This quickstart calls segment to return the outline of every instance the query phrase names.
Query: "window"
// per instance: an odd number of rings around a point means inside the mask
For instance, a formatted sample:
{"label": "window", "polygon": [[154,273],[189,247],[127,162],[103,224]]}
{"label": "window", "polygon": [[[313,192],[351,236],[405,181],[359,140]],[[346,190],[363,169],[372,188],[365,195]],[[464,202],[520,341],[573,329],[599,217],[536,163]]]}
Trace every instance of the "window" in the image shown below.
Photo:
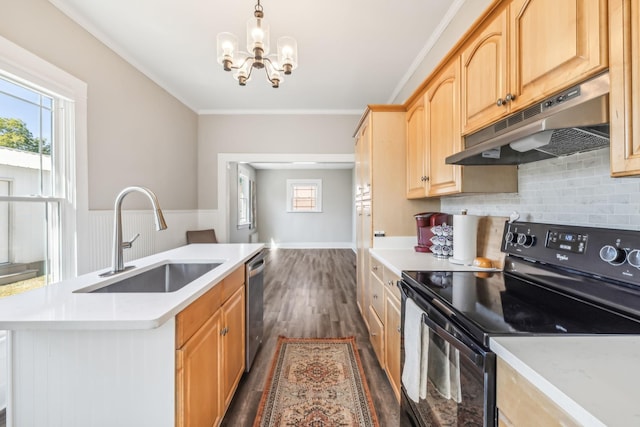
{"label": "window", "polygon": [[86,198],[79,196],[74,185],[79,174],[86,179],[84,172],[77,169],[76,156],[77,141],[82,140],[84,150],[85,144],[86,85],[71,76],[0,37],[0,286],[0,297],[8,296],[74,276],[77,270],[76,256],[77,210],[78,203],[86,204]]}
{"label": "window", "polygon": [[251,182],[249,177],[242,173],[238,172],[238,228],[249,228],[252,222],[251,219]]}
{"label": "window", "polygon": [[303,180],[295,179],[287,179],[287,212],[322,212],[322,180],[318,179],[307,179]]}

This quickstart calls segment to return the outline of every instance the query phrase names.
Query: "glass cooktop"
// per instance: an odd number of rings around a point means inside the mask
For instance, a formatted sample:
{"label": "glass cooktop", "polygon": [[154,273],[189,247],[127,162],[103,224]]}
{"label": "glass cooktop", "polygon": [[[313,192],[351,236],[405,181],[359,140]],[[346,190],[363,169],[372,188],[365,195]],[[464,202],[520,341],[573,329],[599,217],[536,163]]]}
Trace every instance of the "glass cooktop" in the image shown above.
{"label": "glass cooktop", "polygon": [[[438,299],[454,312],[456,321],[480,340],[488,343],[488,336],[493,335],[543,334],[605,334],[640,333],[640,317],[619,313],[574,295],[531,282],[508,273],[496,272],[432,272],[404,271],[403,277],[414,291],[427,301]],[[576,280],[575,288],[589,287],[588,280]]]}

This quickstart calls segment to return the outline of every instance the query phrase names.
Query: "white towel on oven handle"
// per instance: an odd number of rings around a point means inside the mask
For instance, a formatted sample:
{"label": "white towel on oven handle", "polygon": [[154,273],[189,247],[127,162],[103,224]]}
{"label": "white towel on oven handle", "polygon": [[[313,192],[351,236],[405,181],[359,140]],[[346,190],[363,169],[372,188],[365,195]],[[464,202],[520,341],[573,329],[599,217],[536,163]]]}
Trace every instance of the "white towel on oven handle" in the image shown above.
{"label": "white towel on oven handle", "polygon": [[428,335],[428,331],[423,327],[422,316],[426,314],[415,303],[411,298],[407,298],[405,308],[404,333],[404,346],[405,356],[402,375],[402,382],[409,398],[417,403],[420,398],[425,399],[427,387],[428,347],[429,342]]}

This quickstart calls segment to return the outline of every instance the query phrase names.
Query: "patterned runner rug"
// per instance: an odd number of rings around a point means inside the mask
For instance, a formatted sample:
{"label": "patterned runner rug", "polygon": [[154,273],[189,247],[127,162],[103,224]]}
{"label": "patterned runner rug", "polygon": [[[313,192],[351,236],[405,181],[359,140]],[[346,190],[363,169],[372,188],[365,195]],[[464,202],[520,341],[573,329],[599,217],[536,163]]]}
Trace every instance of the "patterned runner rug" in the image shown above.
{"label": "patterned runner rug", "polygon": [[295,426],[300,427],[332,427],[337,426],[364,427],[379,426],[378,421],[357,351],[354,337],[322,339],[299,339],[279,337],[278,343],[271,369],[253,427]]}

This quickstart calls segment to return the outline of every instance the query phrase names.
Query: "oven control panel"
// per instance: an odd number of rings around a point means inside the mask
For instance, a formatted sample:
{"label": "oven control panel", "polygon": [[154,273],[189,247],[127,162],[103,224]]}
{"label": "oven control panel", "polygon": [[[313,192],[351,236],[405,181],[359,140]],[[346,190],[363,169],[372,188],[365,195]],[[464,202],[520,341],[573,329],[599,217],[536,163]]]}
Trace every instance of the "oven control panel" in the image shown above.
{"label": "oven control panel", "polygon": [[534,261],[560,266],[583,272],[633,284],[640,285],[640,231],[546,224],[518,221],[505,224],[502,246],[502,252]]}

